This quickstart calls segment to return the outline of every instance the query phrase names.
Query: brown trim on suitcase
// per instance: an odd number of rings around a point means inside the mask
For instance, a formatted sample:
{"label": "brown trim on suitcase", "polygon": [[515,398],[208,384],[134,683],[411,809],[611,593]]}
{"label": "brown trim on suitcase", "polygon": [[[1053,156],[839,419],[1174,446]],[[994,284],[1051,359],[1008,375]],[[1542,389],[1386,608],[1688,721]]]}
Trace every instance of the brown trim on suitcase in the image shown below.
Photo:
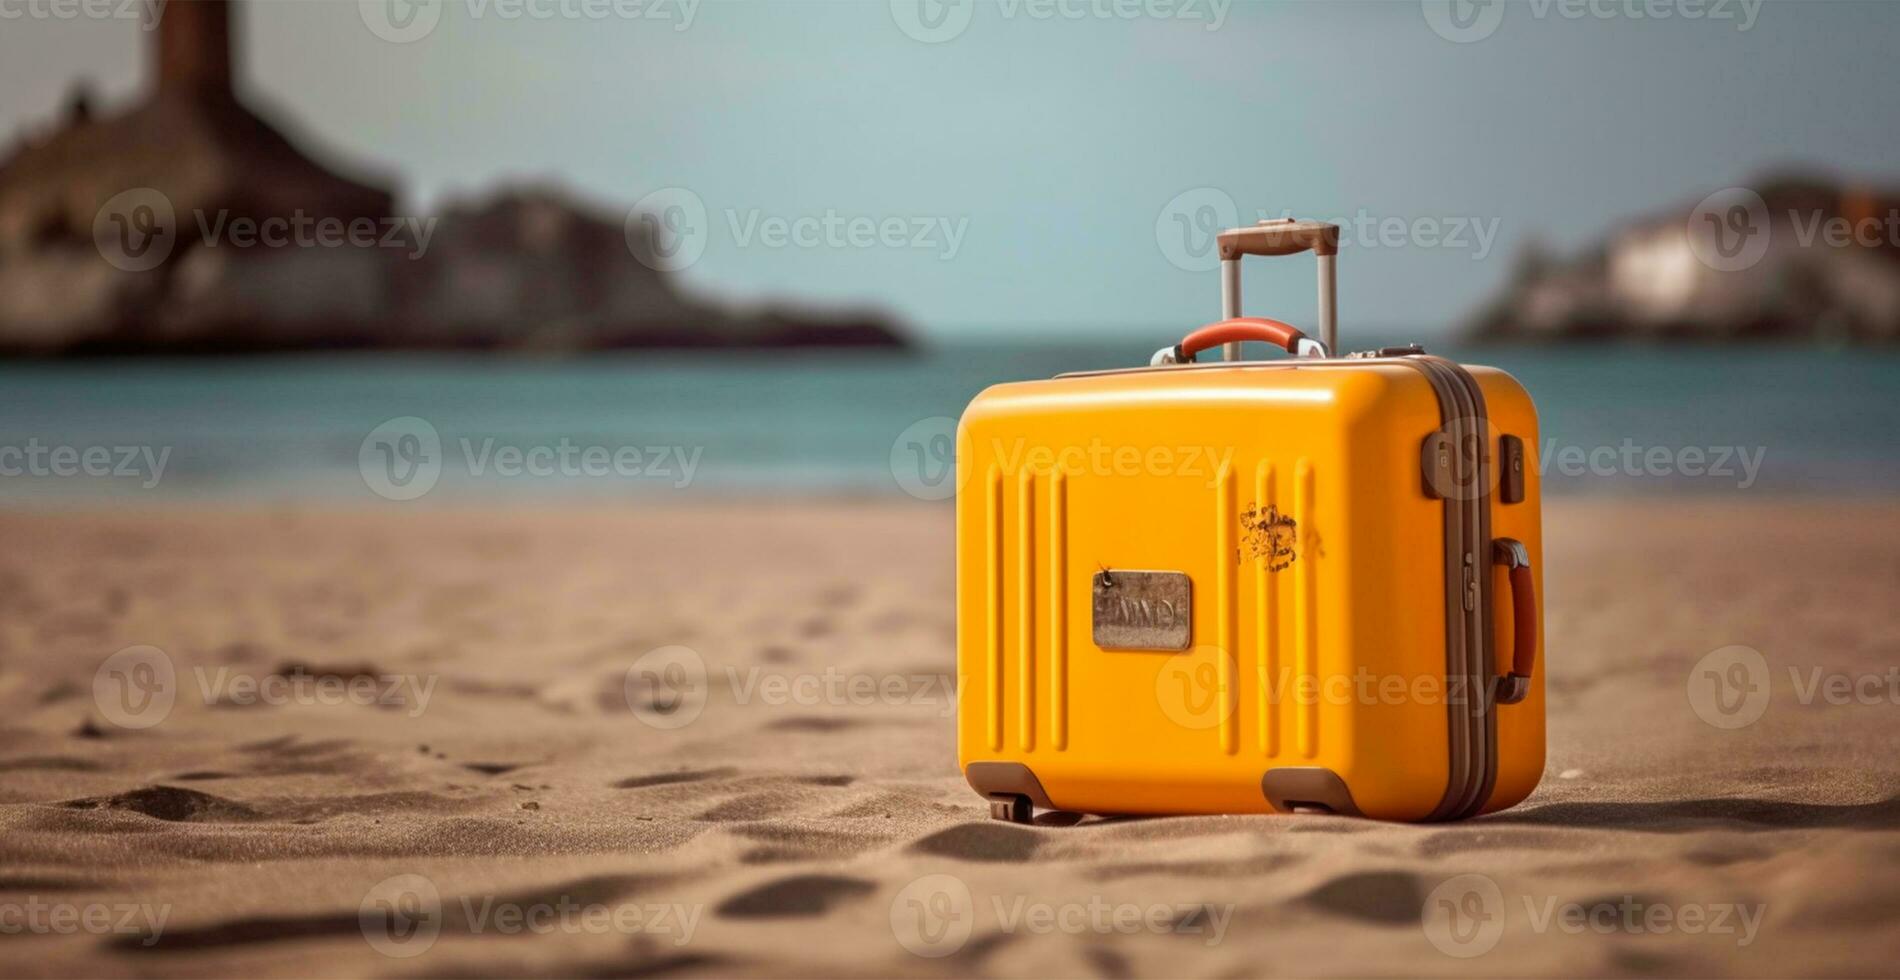
{"label": "brown trim on suitcase", "polygon": [[1492,708],[1494,666],[1490,625],[1492,604],[1489,556],[1489,451],[1484,398],[1475,380],[1457,363],[1428,355],[1403,357],[1426,373],[1438,393],[1452,452],[1453,483],[1444,495],[1446,515],[1447,690],[1459,692],[1447,705],[1452,765],[1445,795],[1427,820],[1463,819],[1480,811],[1494,789],[1497,766],[1495,714]]}
{"label": "brown trim on suitcase", "polygon": [[1482,713],[1486,758],[1481,785],[1468,810],[1461,817],[1477,816],[1495,791],[1501,756],[1497,740],[1496,709],[1497,679],[1501,673],[1493,626],[1495,621],[1495,603],[1493,579],[1489,562],[1493,546],[1492,503],[1499,481],[1493,477],[1487,406],[1481,386],[1460,364],[1446,361],[1467,385],[1474,403],[1476,432],[1473,444],[1478,448],[1476,493],[1471,501],[1478,520],[1474,551],[1479,603],[1475,622],[1479,638],[1473,683],[1478,706]]}
{"label": "brown trim on suitcase", "polygon": [[[1444,530],[1445,622],[1445,680],[1448,750],[1448,771],[1445,792],[1426,820],[1453,820],[1467,806],[1474,789],[1474,771],[1484,767],[1483,736],[1477,729],[1469,710],[1460,710],[1468,696],[1472,658],[1465,583],[1469,574],[1464,557],[1468,553],[1470,511],[1465,441],[1469,403],[1459,398],[1462,386],[1438,358],[1410,356],[1401,359],[1421,372],[1432,386],[1440,407],[1441,428],[1426,439],[1424,457],[1432,468],[1425,478],[1449,478],[1449,482],[1434,487],[1442,503]],[[1449,448],[1449,461],[1442,467],[1431,463],[1443,448]]]}
{"label": "brown trim on suitcase", "polygon": [[1499,472],[1498,499],[1500,504],[1515,504],[1523,502],[1526,493],[1525,456],[1522,438],[1514,435],[1504,434],[1499,436]]}

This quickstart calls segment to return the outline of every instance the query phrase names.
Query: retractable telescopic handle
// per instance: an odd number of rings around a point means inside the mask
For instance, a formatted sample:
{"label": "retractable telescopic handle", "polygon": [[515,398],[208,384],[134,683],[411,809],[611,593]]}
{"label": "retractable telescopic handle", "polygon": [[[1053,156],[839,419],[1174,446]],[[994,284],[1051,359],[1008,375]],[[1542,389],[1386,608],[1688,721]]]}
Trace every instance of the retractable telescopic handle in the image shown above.
{"label": "retractable telescopic handle", "polygon": [[[1319,340],[1329,354],[1337,351],[1336,284],[1335,262],[1339,244],[1339,227],[1331,223],[1280,218],[1259,221],[1255,226],[1224,230],[1217,235],[1222,277],[1222,319],[1231,320],[1241,316],[1241,257],[1248,255],[1273,256],[1289,255],[1312,250],[1318,259],[1319,292],[1318,299]],[[1225,360],[1239,360],[1240,344],[1230,343],[1223,346]]]}

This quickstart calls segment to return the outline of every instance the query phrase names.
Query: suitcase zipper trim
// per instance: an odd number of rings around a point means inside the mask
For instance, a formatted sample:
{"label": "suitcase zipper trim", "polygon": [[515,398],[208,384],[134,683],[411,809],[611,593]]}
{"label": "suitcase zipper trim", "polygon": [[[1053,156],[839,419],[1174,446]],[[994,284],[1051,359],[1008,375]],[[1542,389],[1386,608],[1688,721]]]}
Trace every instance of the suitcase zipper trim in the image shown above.
{"label": "suitcase zipper trim", "polygon": [[1445,581],[1445,665],[1448,768],[1445,792],[1425,820],[1450,820],[1466,803],[1472,788],[1472,764],[1481,762],[1468,712],[1459,711],[1459,698],[1453,696],[1460,677],[1469,673],[1470,659],[1466,613],[1463,607],[1463,564],[1460,559],[1468,537],[1466,529],[1468,513],[1459,493],[1464,468],[1459,421],[1463,413],[1456,384],[1438,363],[1421,357],[1403,359],[1422,373],[1431,385],[1440,407],[1440,427],[1433,437],[1449,441],[1449,488],[1441,488],[1444,540],[1442,559]]}
{"label": "suitcase zipper trim", "polygon": [[1477,608],[1474,621],[1480,640],[1475,650],[1473,682],[1481,711],[1480,722],[1484,738],[1485,761],[1480,770],[1480,785],[1464,817],[1474,816],[1481,812],[1494,792],[1501,756],[1497,741],[1496,699],[1499,671],[1494,628],[1494,595],[1491,557],[1493,545],[1491,502],[1498,486],[1491,473],[1492,460],[1487,407],[1481,385],[1461,365],[1448,360],[1444,362],[1465,385],[1473,402],[1474,444],[1477,448],[1476,492],[1470,501],[1476,520],[1473,567],[1477,582]]}
{"label": "suitcase zipper trim", "polygon": [[[1497,761],[1495,714],[1491,709],[1491,590],[1488,557],[1489,515],[1486,499],[1488,447],[1483,437],[1486,419],[1484,398],[1474,378],[1453,361],[1426,355],[1404,357],[1424,372],[1439,394],[1446,435],[1452,440],[1453,487],[1461,490],[1445,498],[1446,543],[1447,683],[1458,685],[1463,697],[1447,700],[1451,769],[1445,796],[1427,820],[1453,820],[1473,816],[1483,808],[1495,784]],[[1472,459],[1462,450],[1476,446]]]}

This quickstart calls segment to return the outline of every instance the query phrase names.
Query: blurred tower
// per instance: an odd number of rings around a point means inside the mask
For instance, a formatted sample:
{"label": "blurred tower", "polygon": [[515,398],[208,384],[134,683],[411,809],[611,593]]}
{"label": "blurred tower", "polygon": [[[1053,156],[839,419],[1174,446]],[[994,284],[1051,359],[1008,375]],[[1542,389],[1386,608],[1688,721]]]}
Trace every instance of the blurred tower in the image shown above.
{"label": "blurred tower", "polygon": [[152,62],[155,75],[153,90],[162,96],[179,95],[203,99],[228,99],[234,97],[232,34],[232,5],[225,0],[166,0],[161,8],[159,25],[155,35],[156,52]]}
{"label": "blurred tower", "polygon": [[[236,86],[236,4],[222,0],[164,0],[146,52],[150,98],[122,108],[95,111],[90,97],[76,92],[61,125],[0,162],[0,340],[30,346],[89,345],[106,350],[186,345],[216,350],[354,341],[385,330],[393,303],[390,249],[208,247],[207,215],[225,221],[371,222],[380,229],[394,207],[384,180],[352,178],[332,169],[247,106]],[[133,275],[118,277],[98,228],[128,228],[137,213],[154,232],[134,243],[164,242],[152,260]]]}

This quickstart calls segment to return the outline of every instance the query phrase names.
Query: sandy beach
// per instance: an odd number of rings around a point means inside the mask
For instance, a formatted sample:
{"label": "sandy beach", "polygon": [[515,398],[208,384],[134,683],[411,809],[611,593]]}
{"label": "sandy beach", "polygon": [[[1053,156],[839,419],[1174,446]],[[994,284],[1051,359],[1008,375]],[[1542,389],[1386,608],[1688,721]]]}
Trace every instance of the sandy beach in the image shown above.
{"label": "sandy beach", "polygon": [[[1894,703],[1900,506],[1825,500],[1730,502],[1661,498],[1547,503],[1549,759],[1541,789],[1518,809],[1457,825],[1399,826],[1326,816],[1105,819],[1046,813],[1033,828],[995,824],[955,769],[951,510],[884,502],[445,510],[34,512],[0,516],[0,928],[0,973],[16,976],[626,976],[1893,975],[1899,962],[1900,704]],[[1697,710],[1692,676],[1752,663],[1737,645],[1759,652],[1768,683],[1756,701]],[[1446,899],[1473,916],[1434,932],[1428,912]],[[703,697],[664,694],[701,669]]]}

